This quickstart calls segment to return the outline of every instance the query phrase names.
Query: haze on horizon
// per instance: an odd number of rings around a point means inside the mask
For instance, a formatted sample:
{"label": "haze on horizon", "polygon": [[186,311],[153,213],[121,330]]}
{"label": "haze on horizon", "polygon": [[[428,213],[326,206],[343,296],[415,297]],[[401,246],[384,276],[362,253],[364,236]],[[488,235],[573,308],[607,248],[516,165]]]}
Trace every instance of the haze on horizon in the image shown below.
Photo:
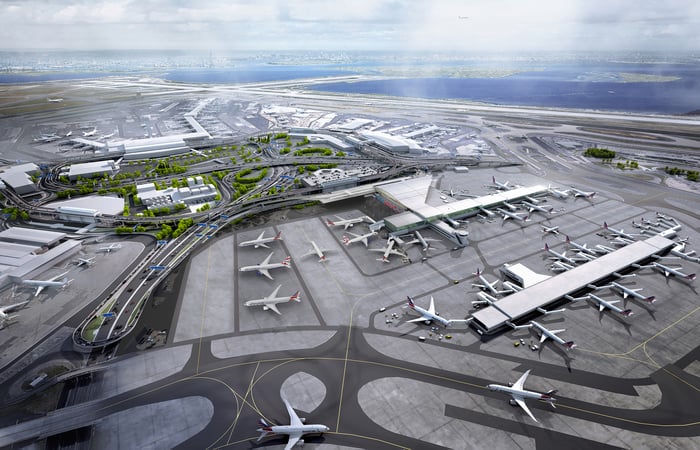
{"label": "haze on horizon", "polygon": [[0,46],[6,50],[23,49],[111,50],[132,49],[251,51],[417,51],[484,53],[492,52],[613,51],[700,52],[700,3],[696,0],[671,0],[663,2],[651,0],[493,0],[489,1],[431,0],[361,0],[343,1],[303,0],[206,0],[194,2],[185,0],[0,0]]}

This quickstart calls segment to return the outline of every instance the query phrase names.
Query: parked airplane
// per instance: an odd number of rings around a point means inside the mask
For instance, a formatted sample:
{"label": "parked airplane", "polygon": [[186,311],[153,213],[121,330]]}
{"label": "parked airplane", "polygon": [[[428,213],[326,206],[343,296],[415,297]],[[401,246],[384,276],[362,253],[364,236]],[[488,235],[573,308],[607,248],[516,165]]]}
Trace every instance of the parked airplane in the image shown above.
{"label": "parked airplane", "polygon": [[282,231],[278,232],[276,236],[264,238],[265,230],[255,239],[251,240],[242,242],[238,244],[239,247],[254,246],[254,248],[264,247],[269,249],[268,243],[280,240],[282,240],[281,236],[281,232]]}
{"label": "parked airplane", "polygon": [[685,253],[686,241],[682,241],[671,249],[670,254],[689,261],[693,262],[700,263],[700,258],[694,256],[696,251],[692,250]]}
{"label": "parked airplane", "polygon": [[582,300],[590,299],[598,305],[600,313],[606,309],[606,308],[618,313],[626,317],[633,315],[633,311],[631,309],[627,309],[623,310],[615,305],[615,303],[619,303],[620,300],[608,301],[597,296],[591,293],[590,293],[585,296],[576,298],[570,296],[566,297],[575,301]]}
{"label": "parked airplane", "polygon": [[569,236],[567,234],[566,237],[566,241],[565,239],[566,244],[576,249],[580,252],[595,257],[599,256],[599,254],[596,250],[587,247],[587,244],[579,244],[574,241],[570,240]]}
{"label": "parked airplane", "polygon": [[478,278],[481,283],[482,284],[472,283],[472,287],[477,287],[483,290],[488,290],[492,295],[497,296],[499,295],[514,292],[511,290],[506,290],[500,291],[495,288],[495,284],[500,280],[497,279],[492,282],[488,282],[488,280],[484,277],[479,268],[477,268],[476,272],[472,274]]}
{"label": "parked airplane", "polygon": [[357,218],[348,219],[344,219],[338,216],[334,216],[340,220],[332,221],[329,219],[326,220],[328,226],[344,226],[344,230],[347,230],[348,227],[353,227],[357,223],[361,223],[365,221],[366,216],[362,216]]}
{"label": "parked airplane", "polygon": [[83,132],[83,137],[90,137],[94,136],[97,132],[97,130],[95,126],[91,131],[89,131]]}
{"label": "parked airplane", "polygon": [[565,329],[551,330],[548,329],[544,326],[535,321],[531,321],[526,325],[517,326],[512,324],[510,325],[515,329],[530,328],[535,327],[540,333],[540,343],[542,343],[549,338],[565,347],[568,351],[576,347],[575,343],[572,341],[565,341],[556,334],[565,331]]}
{"label": "parked airplane", "polygon": [[280,303],[290,302],[291,301],[300,302],[300,291],[296,291],[295,293],[290,296],[282,297],[277,297],[277,294],[280,289],[282,285],[279,285],[270,295],[260,299],[246,301],[243,305],[248,307],[255,306],[262,306],[265,311],[269,310],[273,311],[279,315],[281,314],[276,305]]}
{"label": "parked airplane", "polygon": [[501,392],[508,394],[512,397],[509,403],[513,406],[519,406],[536,422],[538,422],[527,406],[524,400],[527,398],[537,399],[549,403],[553,408],[555,407],[554,403],[556,400],[553,396],[558,390],[551,390],[545,393],[526,390],[524,388],[524,384],[531,370],[527,370],[512,386],[507,386],[495,384],[491,384],[487,385],[487,388],[492,391]]}
{"label": "parked airplane", "polygon": [[246,266],[239,268],[240,272],[254,271],[261,275],[265,276],[271,280],[274,280],[269,273],[269,269],[282,268],[290,268],[291,257],[287,256],[282,262],[276,263],[270,263],[270,260],[274,253],[275,252],[271,252],[262,262],[256,265],[252,266]]}
{"label": "parked airplane", "polygon": [[503,215],[503,220],[514,219],[519,221],[528,222],[529,220],[529,215],[525,215],[524,218],[521,214],[523,213],[515,213],[505,210],[501,208],[496,208],[496,212],[497,211]]}
{"label": "parked airplane", "polygon": [[97,252],[111,253],[113,251],[121,249],[122,247],[120,243],[113,243],[106,247],[102,247],[97,249]]}
{"label": "parked airplane", "polygon": [[422,247],[422,251],[427,252],[429,248],[431,248],[429,242],[434,242],[438,241],[438,239],[426,238],[423,237],[419,231],[414,231],[413,234],[415,235],[416,239],[408,242],[405,244],[410,244],[419,243]]}
{"label": "parked airplane", "polygon": [[479,210],[488,217],[492,217],[496,215],[495,214],[494,212],[479,206]]}
{"label": "parked airplane", "polygon": [[574,187],[571,187],[571,192],[573,193],[574,197],[581,197],[590,199],[594,197],[596,193],[595,191],[583,191],[578,189]]}
{"label": "parked airplane", "polygon": [[301,256],[303,257],[312,255],[316,254],[319,258],[319,262],[323,262],[327,261],[326,256],[325,258],[324,252],[330,251],[328,250],[319,248],[318,246],[314,241],[310,241],[312,248],[310,251],[303,255]]}
{"label": "parked airplane", "polygon": [[502,182],[498,182],[495,178],[495,176],[492,176],[492,186],[489,187],[491,187],[498,190],[510,190],[511,186],[509,185],[509,181]]}
{"label": "parked airplane", "polygon": [[625,233],[623,229],[616,229],[608,226],[607,222],[604,222],[603,228],[607,232],[630,243],[636,240],[635,236],[638,236],[638,234],[634,234]]}
{"label": "parked airplane", "polygon": [[569,191],[565,190],[559,190],[551,187],[551,185],[548,185],[547,189],[548,193],[549,193],[554,196],[561,199],[568,198],[569,194]]}
{"label": "parked airplane", "polygon": [[115,136],[116,132],[115,130],[115,132],[107,134],[102,135],[98,138],[101,139],[109,139]]}
{"label": "parked airplane", "polygon": [[566,250],[564,253],[560,253],[550,248],[549,247],[547,243],[545,243],[545,245],[544,250],[552,255],[553,255],[554,258],[564,262],[570,265],[576,265],[577,261],[567,256],[566,255]]}
{"label": "parked airplane", "polygon": [[256,431],[261,433],[257,440],[258,442],[268,435],[280,434],[290,436],[284,450],[289,450],[298,444],[303,445],[302,435],[313,433],[321,433],[328,432],[330,428],[321,424],[315,424],[305,425],[305,419],[299,417],[294,410],[286,398],[282,396],[282,400],[286,406],[290,421],[290,425],[269,425],[262,417],[259,421],[259,427]]}
{"label": "parked airplane", "polygon": [[24,306],[29,303],[29,300],[11,305],[0,307],[0,329],[4,328],[7,323],[13,320],[19,316],[15,315],[11,316],[8,313],[20,308]]}
{"label": "parked airplane", "polygon": [[656,302],[655,296],[650,296],[646,297],[638,293],[642,290],[641,288],[637,289],[632,289],[628,287],[622,285],[616,282],[612,282],[610,286],[611,288],[620,292],[624,300],[630,296],[634,297],[640,300],[642,300],[650,304]]}
{"label": "parked airplane", "polygon": [[79,258],[76,260],[74,260],[74,263],[79,267],[85,265],[89,266],[93,264],[95,261],[96,256],[91,258]]}
{"label": "parked airplane", "polygon": [[368,239],[373,236],[377,235],[377,232],[371,231],[372,232],[362,235],[358,235],[351,232],[347,233],[353,236],[352,240],[345,235],[342,237],[343,241],[346,246],[356,242],[362,242],[368,249]]}
{"label": "parked airplane", "polygon": [[616,251],[612,248],[604,245],[598,244],[594,247],[602,254],[606,254],[614,251]]}
{"label": "parked airplane", "polygon": [[673,268],[662,264],[657,262],[652,262],[652,266],[656,269],[663,273],[665,277],[670,277],[668,276],[673,275],[678,277],[689,281],[693,281],[697,278],[695,273],[691,274],[684,274],[680,269],[682,268]]}
{"label": "parked airplane", "polygon": [[526,201],[522,201],[522,204],[529,209],[530,214],[534,211],[540,212],[544,214],[551,214],[554,210],[553,206],[548,209],[542,206],[532,203]]}
{"label": "parked airplane", "polygon": [[518,207],[512,204],[507,202],[508,201],[503,201],[501,204],[507,208],[511,211],[517,211]]}
{"label": "parked airplane", "polygon": [[552,262],[551,269],[552,271],[561,272],[570,270],[574,268],[574,266],[557,260]]}
{"label": "parked airplane", "polygon": [[542,231],[544,234],[551,233],[557,235],[559,234],[559,226],[550,227],[544,226],[542,226]]}
{"label": "parked airplane", "polygon": [[393,254],[394,255],[405,256],[404,252],[394,249],[396,242],[391,236],[387,241],[386,247],[382,249],[367,249],[370,251],[377,252],[381,252],[383,253],[382,257],[377,261],[381,261],[385,263],[390,263],[389,256]]}
{"label": "parked airplane", "polygon": [[406,321],[414,323],[423,321],[427,324],[435,322],[439,323],[445,327],[449,327],[453,323],[467,323],[472,319],[460,320],[450,320],[439,316],[436,312],[433,297],[431,296],[428,310],[416,305],[411,297],[407,296],[408,307],[421,315],[421,317]]}
{"label": "parked airplane", "polygon": [[37,280],[29,279],[20,281],[22,285],[33,286],[37,287],[34,297],[38,296],[45,288],[50,287],[63,288],[73,281],[64,276],[68,274],[68,271],[46,280]]}

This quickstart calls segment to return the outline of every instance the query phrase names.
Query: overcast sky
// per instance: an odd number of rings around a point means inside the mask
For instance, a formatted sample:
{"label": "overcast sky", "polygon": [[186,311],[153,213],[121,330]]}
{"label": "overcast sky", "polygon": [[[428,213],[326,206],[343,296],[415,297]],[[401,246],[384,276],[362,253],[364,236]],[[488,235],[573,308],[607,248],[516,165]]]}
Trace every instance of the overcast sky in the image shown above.
{"label": "overcast sky", "polygon": [[609,50],[700,51],[700,0],[324,0],[0,0],[0,47],[7,49],[36,48],[97,49],[179,49],[228,50],[372,50],[490,52],[581,50],[596,51]]}

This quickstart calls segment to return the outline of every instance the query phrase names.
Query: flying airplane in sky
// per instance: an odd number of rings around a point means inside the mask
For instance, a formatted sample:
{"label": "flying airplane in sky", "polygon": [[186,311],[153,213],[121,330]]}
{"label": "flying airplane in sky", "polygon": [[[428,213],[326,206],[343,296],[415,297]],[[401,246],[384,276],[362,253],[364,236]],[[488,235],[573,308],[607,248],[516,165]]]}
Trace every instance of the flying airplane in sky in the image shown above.
{"label": "flying airplane in sky", "polygon": [[238,245],[239,247],[254,246],[254,248],[264,247],[269,249],[268,243],[280,240],[282,240],[281,235],[281,231],[278,232],[276,236],[264,238],[265,231],[262,231],[256,239],[242,242]]}
{"label": "flying airplane in sky", "polygon": [[534,211],[540,212],[544,214],[551,214],[554,210],[553,206],[548,208],[526,201],[522,201],[523,205],[528,208],[529,212],[531,213]]}
{"label": "flying airplane in sky", "polygon": [[472,274],[478,278],[481,284],[476,283],[472,283],[472,287],[477,287],[485,291],[489,291],[492,295],[497,296],[502,294],[511,293],[511,290],[506,290],[498,291],[495,287],[499,280],[497,279],[492,282],[488,282],[488,280],[484,277],[479,268],[477,268],[476,272]]}
{"label": "flying airplane in sky", "polygon": [[529,215],[525,215],[523,218],[523,213],[514,213],[510,211],[502,209],[503,208],[496,208],[496,212],[497,211],[503,215],[503,219],[504,221],[510,219],[512,219],[524,222],[528,222],[529,220]]}
{"label": "flying airplane in sky", "polygon": [[[530,321],[527,325],[523,325],[517,326],[513,324],[509,324],[515,329],[533,328],[537,329],[540,333],[540,343],[542,343],[549,338],[565,347],[568,351],[576,347],[575,343],[572,341],[565,341],[556,334],[560,333],[566,330],[565,329],[551,330],[540,324],[534,321]],[[556,311],[550,311],[549,314]]]}
{"label": "flying airplane in sky", "polygon": [[353,243],[358,242],[362,242],[368,249],[368,239],[378,234],[376,233],[378,232],[372,231],[368,233],[363,235],[355,234],[351,232],[347,232],[354,237],[351,239],[344,235],[342,239],[345,245],[348,246]]}
{"label": "flying airplane in sky", "polygon": [[83,137],[90,137],[94,136],[97,132],[97,130],[95,126],[93,129],[89,131],[83,132]]}
{"label": "flying airplane in sky", "polygon": [[68,271],[51,278],[47,280],[37,280],[29,279],[20,281],[22,285],[32,286],[37,288],[34,297],[38,296],[43,290],[49,287],[63,288],[68,285],[72,281],[65,277],[68,273]]}
{"label": "flying airplane in sky", "polygon": [[282,434],[290,436],[284,450],[291,450],[295,445],[299,444],[303,445],[303,440],[301,439],[304,434],[315,433],[323,434],[331,429],[323,424],[313,424],[305,425],[305,419],[300,419],[286,398],[282,396],[282,400],[286,406],[290,420],[290,425],[269,425],[262,417],[259,421],[259,427],[256,431],[261,433],[257,440],[258,442],[268,435]]}
{"label": "flying airplane in sky", "polygon": [[449,327],[453,323],[467,323],[472,319],[460,320],[451,320],[441,317],[435,310],[434,300],[432,296],[430,298],[430,305],[428,310],[416,305],[411,297],[407,296],[408,307],[417,313],[421,315],[421,317],[406,321],[411,323],[420,322],[424,322],[428,324],[435,322],[439,323],[445,327]]}
{"label": "flying airplane in sky", "polygon": [[323,262],[327,261],[324,252],[328,252],[330,250],[320,248],[314,241],[310,241],[312,248],[309,252],[305,253],[302,257],[313,255],[317,255],[319,258],[319,262]]}
{"label": "flying airplane in sky", "polygon": [[559,260],[570,265],[576,265],[578,261],[570,257],[566,256],[566,251],[563,252],[565,253],[560,253],[550,248],[546,242],[545,245],[544,250],[550,254],[553,255],[554,258]]}
{"label": "flying airplane in sky", "polygon": [[271,258],[275,252],[271,252],[265,259],[264,261],[256,265],[252,266],[246,266],[239,268],[240,272],[254,271],[261,275],[273,280],[272,276],[268,273],[270,269],[281,268],[290,268],[291,257],[287,256],[282,262],[276,263],[270,263]]}
{"label": "flying airplane in sky", "polygon": [[392,255],[405,256],[405,253],[401,251],[394,248],[396,241],[391,237],[387,240],[386,247],[382,249],[368,249],[369,251],[378,252],[382,252],[383,254],[381,258],[377,260],[386,263],[390,263],[389,256]]}
{"label": "flying airplane in sky", "polygon": [[537,399],[549,403],[553,408],[555,407],[554,403],[556,400],[553,396],[558,391],[554,390],[551,390],[545,393],[526,390],[524,388],[524,384],[531,370],[527,370],[512,386],[507,386],[495,384],[491,384],[487,385],[487,388],[492,391],[501,392],[508,394],[512,397],[509,403],[513,406],[519,406],[536,422],[538,422],[527,406],[524,400],[527,398]]}
{"label": "flying airplane in sky", "polygon": [[625,317],[633,316],[633,311],[630,309],[626,309],[624,310],[614,305],[619,302],[620,300],[608,301],[597,296],[591,293],[590,293],[585,296],[576,298],[570,296],[566,297],[575,301],[586,300],[591,300],[597,304],[600,312],[604,311],[606,308],[618,313]]}
{"label": "flying airplane in sky", "polygon": [[498,190],[510,190],[512,186],[510,184],[509,186],[509,181],[502,182],[498,182],[495,178],[495,176],[492,176],[492,186],[489,187],[491,187]]}
{"label": "flying airplane in sky", "polygon": [[359,217],[350,219],[344,219],[338,216],[335,216],[338,220],[333,221],[329,219],[326,220],[328,226],[344,226],[344,230],[347,230],[348,227],[353,227],[357,223],[361,223],[365,221],[366,216]]}
{"label": "flying airplane in sky", "polygon": [[563,199],[568,197],[569,195],[569,191],[565,190],[559,190],[554,188],[549,185],[548,184],[547,190],[550,194],[558,198]]}
{"label": "flying airplane in sky", "polygon": [[264,311],[271,310],[280,315],[281,314],[276,305],[280,303],[284,303],[293,301],[300,302],[300,291],[296,291],[292,296],[278,297],[276,296],[282,285],[278,285],[277,287],[270,295],[260,299],[246,301],[243,305],[248,307],[255,306],[262,306]]}
{"label": "flying airplane in sky", "polygon": [[113,243],[106,247],[102,247],[97,249],[97,252],[111,253],[113,251],[121,249],[122,247],[120,243]]}
{"label": "flying airplane in sky", "polygon": [[9,313],[26,305],[29,303],[29,300],[18,303],[1,307],[0,308],[0,329],[4,328],[7,323],[13,320],[19,316],[15,315],[11,316],[7,313]]}
{"label": "flying airplane in sky", "polygon": [[617,237],[622,238],[631,242],[636,240],[637,234],[633,234],[625,233],[623,229],[616,229],[608,226],[607,222],[604,222],[603,229],[607,232]]}
{"label": "flying airplane in sky", "polygon": [[581,197],[589,199],[591,199],[595,196],[596,192],[594,191],[586,191],[580,190],[574,187],[571,187],[570,189],[574,196],[575,197]]}
{"label": "flying airplane in sky", "polygon": [[559,234],[559,226],[550,227],[544,226],[542,226],[542,231],[544,234],[551,233],[557,235]]}
{"label": "flying airplane in sky", "polygon": [[646,297],[638,293],[643,289],[640,288],[636,289],[632,289],[628,287],[622,285],[616,282],[612,282],[610,288],[617,291],[623,296],[623,300],[629,297],[633,297],[651,304],[656,301],[655,296],[650,296]]}
{"label": "flying airplane in sky", "polygon": [[96,257],[88,258],[81,258],[79,257],[78,259],[73,261],[78,267],[83,266],[85,265],[90,266],[95,262]]}

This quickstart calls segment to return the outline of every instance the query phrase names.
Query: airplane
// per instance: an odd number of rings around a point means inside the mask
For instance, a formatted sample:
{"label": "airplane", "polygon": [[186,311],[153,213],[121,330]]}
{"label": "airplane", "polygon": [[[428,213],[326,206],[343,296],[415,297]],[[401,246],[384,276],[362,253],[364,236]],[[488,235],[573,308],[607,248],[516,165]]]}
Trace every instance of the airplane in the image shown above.
{"label": "airplane", "polygon": [[472,287],[477,287],[483,290],[488,290],[492,295],[497,296],[499,295],[514,292],[511,290],[506,290],[500,291],[495,288],[495,284],[500,280],[495,280],[492,282],[488,282],[488,280],[484,277],[479,268],[477,268],[476,272],[472,274],[476,276],[480,280],[481,284],[472,283]]}
{"label": "airplane", "polygon": [[325,258],[324,252],[330,251],[328,250],[319,248],[318,246],[314,241],[310,241],[312,248],[310,251],[303,255],[301,256],[303,257],[312,255],[316,254],[319,258],[319,262],[323,262],[327,261],[326,256]]}
{"label": "airplane", "polygon": [[509,181],[502,182],[498,182],[495,178],[495,176],[492,176],[492,186],[489,187],[491,187],[498,190],[510,190],[511,186],[509,185]]}
{"label": "airplane", "polygon": [[479,208],[480,212],[484,213],[487,217],[492,217],[496,214],[494,212],[486,209],[480,206]]}
{"label": "airplane", "polygon": [[520,406],[534,421],[539,423],[527,406],[524,400],[527,398],[537,399],[549,403],[554,409],[555,407],[554,402],[557,400],[552,396],[557,393],[557,390],[551,390],[545,393],[526,390],[524,388],[524,384],[531,370],[527,370],[512,386],[507,386],[495,384],[490,384],[486,386],[489,390],[508,394],[512,397],[509,403],[513,406]]}
{"label": "airplane", "polygon": [[424,252],[427,252],[429,248],[431,248],[429,242],[435,242],[439,239],[425,238],[421,235],[419,231],[414,231],[413,234],[415,235],[416,239],[408,242],[407,244],[420,243]]}
{"label": "airplane", "polygon": [[612,282],[610,287],[619,291],[622,295],[624,300],[630,296],[634,297],[640,300],[642,300],[650,304],[656,302],[655,296],[650,296],[646,297],[638,293],[642,290],[641,288],[637,289],[632,289],[615,282]]}
{"label": "airplane", "polygon": [[95,261],[96,256],[91,258],[77,258],[79,259],[72,261],[79,267],[85,265],[89,266],[93,264]]}
{"label": "airplane", "polygon": [[121,247],[122,247],[120,243],[113,243],[106,247],[102,247],[97,249],[97,252],[111,253],[112,251],[121,249]]}
{"label": "airplane", "polygon": [[[69,284],[73,280],[69,280],[64,276],[68,274],[68,271],[46,280],[36,280],[30,279],[21,281],[21,284],[31,286],[35,286],[37,287],[34,297],[38,296],[45,288],[50,287],[63,288]],[[57,280],[62,279],[59,281]]]}
{"label": "airplane", "polygon": [[615,251],[614,249],[606,246],[604,245],[598,244],[595,246],[598,252],[599,250],[601,254],[606,254]]}
{"label": "airplane", "polygon": [[551,185],[548,185],[547,190],[549,193],[556,197],[561,199],[568,198],[569,194],[569,191],[565,190],[559,190],[551,187]]}
{"label": "airplane", "polygon": [[581,197],[590,199],[594,197],[596,193],[595,191],[583,191],[578,189],[574,187],[571,187],[571,192],[573,192],[574,197]]}
{"label": "airplane", "polygon": [[305,419],[299,417],[285,397],[281,396],[282,400],[286,406],[290,419],[290,425],[269,425],[262,417],[259,421],[259,427],[256,431],[261,433],[256,442],[258,442],[268,435],[279,434],[288,435],[289,438],[284,450],[291,450],[295,445],[299,444],[303,445],[303,441],[301,438],[304,434],[313,433],[321,433],[328,432],[330,428],[321,424],[315,424],[305,425]]}
{"label": "airplane", "polygon": [[280,268],[290,268],[291,257],[287,256],[282,262],[278,263],[271,263],[269,262],[274,253],[275,252],[271,252],[265,260],[259,264],[252,266],[246,266],[239,268],[240,272],[254,271],[272,280],[274,279],[271,276],[268,271],[271,269]]}
{"label": "airplane", "polygon": [[83,132],[83,137],[90,137],[94,136],[97,132],[97,130],[95,126],[93,129],[94,130]]}
{"label": "airplane", "polygon": [[693,282],[696,278],[696,273],[690,274],[685,274],[679,270],[682,268],[673,268],[662,264],[657,262],[652,262],[652,266],[656,269],[663,273],[665,277],[669,277],[671,274],[678,277]]}
{"label": "airplane", "polygon": [[550,248],[549,247],[547,243],[545,243],[545,245],[544,250],[549,253],[555,258],[560,260],[570,265],[576,265],[577,261],[565,255],[566,251],[564,253],[560,253]]}
{"label": "airplane", "polygon": [[670,250],[670,254],[689,261],[698,263],[700,262],[700,258],[694,256],[696,251],[692,250],[687,252],[684,251],[686,247],[686,241],[682,241],[677,245]]}
{"label": "airplane", "polygon": [[424,321],[427,325],[433,322],[437,322],[447,328],[453,323],[461,322],[462,323],[470,322],[471,318],[464,320],[450,320],[439,316],[435,311],[434,300],[431,295],[429,309],[428,310],[416,305],[411,297],[407,296],[408,307],[421,315],[421,317],[406,321],[412,323]]}
{"label": "airplane", "polygon": [[508,201],[503,201],[501,204],[507,208],[511,211],[517,211],[518,207],[512,204],[507,202]]}
{"label": "airplane", "polygon": [[34,142],[38,142],[47,143],[55,141],[62,138],[54,133],[51,134],[41,134],[38,138],[34,138],[33,140]]}
{"label": "airplane", "polygon": [[[604,311],[606,308],[618,313],[625,317],[633,316],[633,311],[630,309],[623,310],[615,305],[615,303],[619,303],[619,300],[612,301],[608,301],[601,298],[591,293],[590,293],[585,296],[576,298],[569,296],[567,298],[574,301],[584,300],[589,299],[595,302],[598,306],[600,312]],[[600,289],[598,286],[596,289]]]}
{"label": "airplane", "polygon": [[362,242],[368,249],[368,239],[373,236],[377,235],[377,232],[371,230],[371,232],[363,235],[359,235],[349,232],[347,233],[353,236],[352,240],[345,235],[342,238],[345,245],[348,246],[355,242]]}
{"label": "airplane", "polygon": [[30,300],[18,303],[11,305],[0,307],[0,329],[4,328],[5,324],[13,320],[18,317],[17,315],[11,316],[8,313],[25,305],[29,303]]}
{"label": "airplane", "polygon": [[551,233],[557,235],[559,234],[559,226],[550,227],[544,226],[542,226],[542,231],[544,234]]}
{"label": "airplane", "polygon": [[238,244],[239,247],[254,246],[254,248],[264,247],[268,248],[270,247],[266,243],[282,240],[281,235],[281,231],[277,233],[277,235],[273,237],[264,238],[265,231],[262,231],[256,239],[242,242]]}
{"label": "airplane", "polygon": [[570,240],[569,236],[567,234],[566,237],[566,241],[565,239],[566,244],[576,249],[580,252],[595,257],[599,256],[597,252],[594,250],[590,248],[588,248],[586,244],[582,245]]}
{"label": "airplane", "polygon": [[605,231],[610,233],[619,238],[624,238],[622,239],[632,242],[630,241],[635,241],[636,239],[632,234],[626,233],[625,233],[623,229],[615,229],[611,227],[607,226],[609,225],[605,221],[603,227]]}
{"label": "airplane", "polygon": [[115,132],[107,134],[100,136],[100,139],[109,139],[115,136],[116,132],[115,130]]}
{"label": "airplane", "polygon": [[244,306],[250,307],[253,306],[262,306],[265,311],[269,310],[273,311],[279,315],[281,314],[276,305],[279,303],[289,302],[291,301],[300,302],[300,291],[296,291],[295,293],[290,296],[282,297],[276,297],[278,292],[282,285],[279,285],[270,295],[265,297],[262,299],[250,300],[245,302]]}
{"label": "airplane", "polygon": [[560,272],[571,270],[575,267],[573,266],[560,261],[553,261],[550,269],[553,271]]}
{"label": "airplane", "polygon": [[65,137],[69,137],[72,136],[73,132],[72,134],[72,130],[69,130],[65,135]]}
{"label": "airplane", "polygon": [[504,221],[509,219],[510,218],[520,221],[527,222],[529,221],[529,215],[526,215],[524,218],[521,214],[523,213],[515,213],[505,210],[501,208],[496,208],[496,211],[500,212],[503,216]]}
{"label": "airplane", "polygon": [[348,227],[353,227],[357,223],[361,223],[365,221],[366,216],[362,216],[357,218],[348,219],[344,219],[338,216],[334,216],[340,220],[332,221],[329,219],[326,220],[328,226],[344,226],[344,230],[347,230]]}
{"label": "airplane", "polygon": [[529,209],[530,214],[534,211],[540,212],[544,214],[551,214],[554,210],[553,206],[548,209],[542,206],[532,203],[526,201],[522,201],[522,204]]}
{"label": "airplane", "polygon": [[386,247],[383,249],[368,249],[369,251],[378,252],[383,252],[383,255],[381,259],[377,260],[386,263],[390,263],[389,255],[393,254],[394,255],[405,256],[404,252],[394,249],[394,245],[396,244],[396,241],[390,237],[387,241]]}
{"label": "airplane", "polygon": [[[535,321],[531,321],[526,325],[517,326],[513,324],[509,323],[513,329],[531,328],[533,327],[540,331],[540,343],[542,343],[549,338],[565,347],[568,351],[576,347],[576,344],[572,341],[565,341],[556,334],[565,331],[565,329],[551,330],[548,329],[544,326]],[[559,312],[559,310],[553,311],[547,313],[555,312]]]}
{"label": "airplane", "polygon": [[52,98],[48,97],[47,100],[47,102],[52,103],[59,103],[63,102],[64,99],[62,98]]}

